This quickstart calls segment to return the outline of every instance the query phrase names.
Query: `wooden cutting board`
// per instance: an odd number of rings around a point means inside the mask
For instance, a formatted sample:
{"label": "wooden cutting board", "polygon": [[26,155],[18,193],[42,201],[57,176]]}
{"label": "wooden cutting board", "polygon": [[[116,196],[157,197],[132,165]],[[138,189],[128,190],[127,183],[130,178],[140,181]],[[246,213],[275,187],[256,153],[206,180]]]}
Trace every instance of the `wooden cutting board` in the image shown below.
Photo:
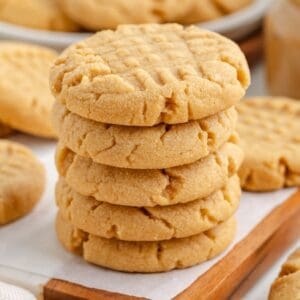
{"label": "wooden cutting board", "polygon": [[[176,300],[199,300],[203,299],[208,300],[217,300],[227,299],[239,286],[255,267],[268,257],[268,262],[276,260],[277,256],[281,253],[295,241],[300,238],[300,190],[276,208],[252,230],[250,234],[240,242],[221,260],[185,290],[175,297]],[[124,295],[101,290],[93,289],[57,279],[51,279],[43,288],[44,300],[73,300],[86,299],[99,300],[114,299],[118,300],[139,299],[144,299],[126,295]]]}

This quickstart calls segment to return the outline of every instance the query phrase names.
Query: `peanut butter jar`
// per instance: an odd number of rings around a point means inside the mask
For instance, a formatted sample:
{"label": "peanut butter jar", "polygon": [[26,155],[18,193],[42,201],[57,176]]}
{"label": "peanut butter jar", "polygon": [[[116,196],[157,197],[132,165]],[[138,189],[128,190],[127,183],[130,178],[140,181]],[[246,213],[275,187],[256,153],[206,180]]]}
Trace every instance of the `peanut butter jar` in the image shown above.
{"label": "peanut butter jar", "polygon": [[274,95],[282,95],[300,99],[300,0],[280,0],[275,2],[266,17],[265,22],[265,42],[267,79],[269,92]]}

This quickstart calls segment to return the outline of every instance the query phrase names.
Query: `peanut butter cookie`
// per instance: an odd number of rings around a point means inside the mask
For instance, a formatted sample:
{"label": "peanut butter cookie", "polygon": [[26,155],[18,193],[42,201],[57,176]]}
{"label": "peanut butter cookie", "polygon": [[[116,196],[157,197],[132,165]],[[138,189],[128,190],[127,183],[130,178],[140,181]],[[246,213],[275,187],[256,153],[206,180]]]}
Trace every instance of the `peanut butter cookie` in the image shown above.
{"label": "peanut butter cookie", "polygon": [[300,102],[295,100],[284,98],[261,97],[242,101],[237,107],[239,114],[239,123],[237,128],[241,139],[241,145],[245,152],[245,159],[239,172],[242,187],[247,190],[258,191],[265,191],[278,189],[287,186],[295,186],[300,185],[300,117]]}
{"label": "peanut butter cookie", "polygon": [[50,49],[33,45],[11,42],[0,42],[0,121],[13,128],[34,135],[44,137],[56,137],[51,122],[51,112],[54,101],[54,99],[49,90],[49,86],[48,79],[50,67],[56,57],[56,53]]}
{"label": "peanut butter cookie", "polygon": [[43,192],[45,183],[45,172],[43,167],[30,150],[19,144],[1,139],[0,144],[0,225],[8,223],[30,212],[39,200]]}
{"label": "peanut butter cookie", "polygon": [[185,28],[176,24],[150,24],[146,25],[126,25],[120,26],[114,31],[106,30],[98,33],[89,38],[70,47],[57,59],[50,76],[50,83],[54,96],[71,111],[89,119],[104,123],[137,126],[152,126],[159,123],[176,124],[201,119],[227,109],[238,102],[243,96],[250,82],[249,69],[244,55],[236,44],[228,39],[217,34],[192,26]]}
{"label": "peanut butter cookie", "polygon": [[153,272],[162,272],[177,269],[185,268],[208,260],[216,256],[226,249],[234,238],[236,230],[236,224],[235,219],[231,219],[219,225],[215,228],[197,235],[191,237],[157,242],[132,242],[122,241],[115,239],[106,239],[82,231],[74,227],[59,214],[56,220],[56,229],[58,238],[65,248],[70,251],[79,254],[87,261],[103,267],[121,271],[132,272],[142,272],[146,273]]}

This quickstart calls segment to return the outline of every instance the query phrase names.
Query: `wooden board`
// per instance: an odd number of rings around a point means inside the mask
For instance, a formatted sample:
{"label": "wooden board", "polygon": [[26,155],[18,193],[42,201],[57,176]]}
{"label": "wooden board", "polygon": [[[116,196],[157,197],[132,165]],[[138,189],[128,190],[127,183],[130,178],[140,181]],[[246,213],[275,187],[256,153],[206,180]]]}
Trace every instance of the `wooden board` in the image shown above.
{"label": "wooden board", "polygon": [[[276,208],[262,221],[255,227],[247,237],[240,242],[219,262],[203,275],[198,278],[195,282],[175,298],[177,300],[190,299],[188,300],[211,299],[227,299],[239,286],[255,267],[263,261],[266,256],[270,257],[270,253],[274,253],[273,258],[300,237],[299,225],[300,221],[300,190],[282,204]],[[51,279],[44,287],[44,300],[54,300],[105,299],[127,300],[130,299],[144,299],[127,295],[123,295],[95,289],[92,289],[65,281],[55,279]]]}

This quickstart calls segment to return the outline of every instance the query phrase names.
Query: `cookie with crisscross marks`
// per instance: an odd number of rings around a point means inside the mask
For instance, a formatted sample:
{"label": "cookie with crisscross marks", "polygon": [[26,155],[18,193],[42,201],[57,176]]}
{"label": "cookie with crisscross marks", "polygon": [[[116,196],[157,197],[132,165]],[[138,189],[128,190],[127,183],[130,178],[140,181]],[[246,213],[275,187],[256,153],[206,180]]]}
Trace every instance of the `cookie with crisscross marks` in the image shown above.
{"label": "cookie with crisscross marks", "polygon": [[125,125],[146,126],[152,126],[159,123],[175,124],[203,118],[228,108],[240,100],[249,84],[250,78],[248,66],[244,55],[235,43],[217,34],[195,27],[184,27],[174,24],[151,24],[147,25],[129,25],[119,26],[116,31],[106,30],[70,47],[57,59],[50,76],[50,82],[53,93],[61,103],[65,104],[67,109],[89,119],[105,123]]}
{"label": "cookie with crisscross marks", "polygon": [[0,226],[21,217],[30,212],[39,200],[44,189],[45,181],[45,175],[44,168],[31,151],[25,147],[19,144],[5,140],[1,140],[0,143]]}
{"label": "cookie with crisscross marks", "polygon": [[241,179],[241,184],[244,189],[256,191],[272,190],[281,188],[285,186],[295,186],[300,185],[300,101],[284,98],[261,97],[242,101],[237,107],[239,114],[239,120],[237,128],[241,139],[241,145],[245,152],[245,159],[239,172]]}
{"label": "cookie with crisscross marks", "polygon": [[9,126],[15,129],[38,136],[47,137],[56,137],[51,122],[51,112],[54,102],[54,98],[49,90],[48,76],[50,68],[57,56],[56,52],[48,48],[27,44],[11,42],[0,42],[0,121]]}

